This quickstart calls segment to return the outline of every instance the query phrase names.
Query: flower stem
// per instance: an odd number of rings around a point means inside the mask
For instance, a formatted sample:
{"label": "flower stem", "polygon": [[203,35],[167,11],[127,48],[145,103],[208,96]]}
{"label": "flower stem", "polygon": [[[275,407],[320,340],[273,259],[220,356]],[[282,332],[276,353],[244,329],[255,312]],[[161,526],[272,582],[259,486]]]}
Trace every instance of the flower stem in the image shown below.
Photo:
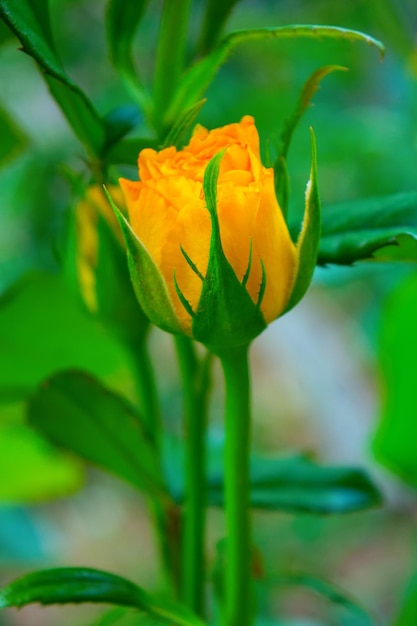
{"label": "flower stem", "polygon": [[249,473],[250,429],[250,385],[248,359],[248,345],[224,351],[220,356],[224,373],[226,393],[225,420],[226,435],[225,450],[225,505],[227,532],[226,555],[224,622],[225,626],[250,626],[252,622],[251,563],[251,535],[249,511],[249,490],[250,486]]}
{"label": "flower stem", "polygon": [[[142,335],[129,345],[132,353],[138,402],[138,406],[142,416],[147,434],[153,445],[154,452],[162,470],[162,418],[154,369],[150,358],[146,335]],[[156,527],[159,553],[162,564],[162,583],[164,587],[164,593],[168,592],[174,599],[178,590],[177,544],[177,539],[173,522],[176,512],[171,502],[162,500],[149,494],[149,506],[152,512]]]}
{"label": "flower stem", "polygon": [[134,366],[136,389],[139,409],[144,420],[146,431],[154,446],[156,453],[161,460],[162,432],[162,420],[154,370],[151,361],[147,344],[147,337],[141,337],[134,347],[133,362]]}
{"label": "flower stem", "polygon": [[176,336],[175,341],[182,380],[184,399],[185,467],[186,496],[183,521],[182,550],[182,600],[199,615],[204,616],[204,585],[205,581],[204,570],[204,543],[205,521],[206,491],[206,452],[205,447],[206,415],[207,411],[206,403],[208,380],[198,359],[192,342],[188,338],[181,336]]}

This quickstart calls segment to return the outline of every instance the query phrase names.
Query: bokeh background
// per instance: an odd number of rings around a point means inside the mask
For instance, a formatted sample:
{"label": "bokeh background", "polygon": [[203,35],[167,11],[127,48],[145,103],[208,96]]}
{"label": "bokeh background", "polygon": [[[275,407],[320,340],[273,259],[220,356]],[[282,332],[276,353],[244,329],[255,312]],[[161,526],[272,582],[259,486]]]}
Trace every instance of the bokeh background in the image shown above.
{"label": "bokeh background", "polygon": [[[45,377],[64,367],[80,367],[96,374],[111,387],[135,399],[129,352],[95,319],[88,315],[62,278],[68,223],[74,207],[71,176],[85,172],[85,153],[51,97],[32,59],[18,51],[19,43],[5,28],[0,31],[0,217],[0,431],[0,582],[39,567],[82,565],[107,569],[131,577],[150,589],[155,582],[158,566],[152,527],[142,500],[130,487],[51,448],[25,424],[25,400]],[[263,513],[255,516],[255,537],[268,570],[277,575],[289,570],[308,572],[341,586],[371,611],[382,625],[413,626],[399,617],[404,596],[417,566],[417,444],[416,353],[417,276],[414,263],[382,263],[374,261],[343,268],[332,266],[318,269],[311,290],[294,312],[273,324],[253,345],[254,397],[253,446],[263,452],[307,451],[324,463],[366,466],[384,493],[385,503],[377,511],[328,517]],[[323,208],[339,202],[417,190],[417,6],[413,0],[263,0],[238,2],[226,30],[298,23],[330,24],[364,31],[383,41],[388,51],[382,64],[375,49],[349,41],[287,40],[253,42],[239,48],[226,63],[211,86],[198,121],[211,128],[239,120],[244,114],[254,115],[264,148],[279,132],[293,109],[304,81],[319,66],[334,64],[348,68],[326,77],[294,135],[288,162],[291,179],[291,215],[301,214],[310,161],[309,126],[313,126],[318,140],[319,182]],[[118,105],[133,103],[109,60],[104,27],[104,1],[51,0],[52,27],[67,72],[85,90],[103,115]],[[274,615],[280,612],[299,626],[355,624],[343,613],[308,591],[285,589],[264,599]],[[63,609],[30,607],[0,613],[1,626],[92,625],[101,608],[67,607]],[[175,361],[169,337],[155,329],[151,341],[167,420],[175,424],[182,416]],[[134,48],[146,79],[151,80],[161,3],[151,2]],[[211,510],[208,552],[213,563],[215,542],[222,537],[222,515]],[[221,390],[212,400],[210,433],[215,440],[221,428]],[[190,47],[202,13],[202,3],[194,3]],[[136,178],[136,166],[120,168],[121,174]]]}

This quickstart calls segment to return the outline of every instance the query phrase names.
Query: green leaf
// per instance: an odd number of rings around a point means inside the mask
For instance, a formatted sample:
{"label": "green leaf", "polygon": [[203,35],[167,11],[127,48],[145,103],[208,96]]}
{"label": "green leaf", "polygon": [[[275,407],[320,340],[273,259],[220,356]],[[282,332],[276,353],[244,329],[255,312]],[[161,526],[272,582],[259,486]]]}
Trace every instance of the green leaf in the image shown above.
{"label": "green leaf", "polygon": [[56,54],[46,32],[47,8],[45,3],[40,0],[33,3],[28,0],[0,0],[0,15],[20,40],[24,51],[35,59],[45,73],[45,79],[53,95],[79,139],[96,154],[100,154],[104,144],[105,134],[103,125],[97,113],[84,93],[66,74],[59,58]]}
{"label": "green leaf", "polygon": [[14,39],[14,34],[4,21],[0,20],[0,46],[8,42],[9,41]]}
{"label": "green leaf", "polygon": [[204,54],[211,50],[216,44],[223,27],[234,7],[240,0],[225,0],[221,2],[217,0],[206,0],[206,8],[204,16],[199,45],[200,51]]}
{"label": "green leaf", "polygon": [[101,377],[112,375],[117,371],[123,383],[132,379],[126,362],[126,356],[117,341],[104,332],[103,327],[80,307],[61,275],[37,274],[28,276],[3,296],[0,300],[0,399],[17,400],[25,397],[43,380],[55,371],[71,368],[83,369]]}
{"label": "green leaf", "polygon": [[0,14],[6,23],[21,41],[25,52],[37,60],[40,65],[52,75],[60,78],[63,74],[63,69],[60,61],[53,50],[44,30],[44,24],[40,23],[38,18],[39,12],[35,7],[39,6],[38,2],[33,5],[27,0],[0,0]]}
{"label": "green leaf", "polygon": [[59,453],[42,439],[33,431],[22,424],[1,424],[0,429],[0,474],[3,478],[0,483],[0,501],[9,504],[34,503],[68,495],[81,487],[84,478],[81,465],[72,459]]}
{"label": "green leaf", "polygon": [[13,119],[9,115],[5,109],[0,104],[0,135],[1,139],[0,146],[0,165],[4,164],[18,156],[27,146],[28,141],[26,136]]}
{"label": "green leaf", "polygon": [[79,140],[96,155],[100,156],[104,148],[105,140],[105,128],[95,109],[84,93],[73,83],[68,78],[51,76],[46,74],[45,79],[51,92],[61,109]]}
{"label": "green leaf", "polygon": [[109,0],[107,4],[106,17],[106,25],[108,42],[112,60],[118,68],[128,67],[129,71],[132,66],[132,46],[135,35],[146,10],[149,0]]}
{"label": "green leaf", "polygon": [[416,453],[417,433],[416,415],[417,411],[417,400],[415,380],[415,363],[417,351],[417,339],[415,317],[417,306],[417,276],[415,271],[391,293],[382,311],[379,342],[379,356],[383,388],[381,414],[373,444],[373,449],[378,460],[394,472],[410,485],[417,489],[417,457]]}
{"label": "green leaf", "polygon": [[151,256],[132,230],[130,225],[106,191],[109,200],[118,220],[126,243],[127,249],[129,268],[132,281],[138,300],[144,312],[154,324],[167,331],[173,333],[182,332],[179,324],[164,281]]}
{"label": "green leaf", "polygon": [[417,261],[417,191],[358,200],[325,207],[322,216],[322,238],[320,244],[318,263],[323,265],[331,263],[340,264],[350,264],[363,259],[374,259],[383,261],[400,260]]}
{"label": "green leaf", "polygon": [[220,229],[217,213],[217,184],[220,162],[225,152],[221,152],[212,158],[205,170],[203,187],[207,208],[210,213],[212,228],[208,266],[202,285],[202,290],[197,310],[192,321],[192,332],[194,338],[208,346],[215,352],[223,347],[239,346],[247,344],[267,326],[258,305],[254,303],[244,285],[238,279],[232,267],[226,258],[221,244]]}
{"label": "green leaf", "polygon": [[128,580],[114,574],[99,570],[88,568],[72,567],[74,568],[59,568],[35,572],[17,580],[3,588],[0,592],[0,608],[11,607],[20,607],[34,603],[39,603],[44,605],[74,603],[103,603],[135,608],[157,618],[161,617],[169,619],[171,623],[180,626],[202,626],[202,622],[185,607],[181,605],[170,605],[155,599],[140,587]]}
{"label": "green leaf", "polygon": [[112,145],[106,152],[104,157],[107,164],[124,164],[136,166],[139,154],[143,149],[148,148],[158,149],[159,145],[158,141],[154,138],[127,137]]}
{"label": "green leaf", "polygon": [[96,380],[82,372],[69,371],[60,373],[45,381],[28,403],[28,422],[52,443],[76,454],[85,460],[92,462],[124,479],[140,489],[156,494],[162,490],[162,482],[158,469],[155,452],[144,430],[141,419],[132,405],[119,395],[108,390]]}
{"label": "green leaf", "polygon": [[120,75],[145,112],[149,111],[150,105],[149,95],[140,80],[139,76],[132,59],[132,49],[135,35],[145,13],[149,0],[109,0],[107,5],[106,16],[106,23],[107,37],[111,58],[115,66],[119,71]]}
{"label": "green leaf", "polygon": [[91,626],[160,626],[168,626],[173,623],[163,618],[155,617],[155,615],[143,614],[138,614],[138,611],[132,608],[128,609],[119,607],[110,610],[93,622],[88,625]]}
{"label": "green leaf", "polygon": [[87,602],[96,603],[106,603],[148,609],[149,598],[145,592],[130,581],[110,573],[88,568],[75,568],[59,568],[34,572],[23,577],[4,587],[0,592],[0,608],[11,607],[20,607],[36,602],[44,605]]}
{"label": "green leaf", "polygon": [[312,73],[303,86],[298,103],[294,112],[290,118],[285,124],[280,139],[280,143],[277,157],[274,163],[274,173],[276,193],[280,207],[284,215],[287,216],[289,196],[289,181],[286,163],[287,155],[293,134],[303,114],[310,104],[312,98],[318,89],[322,79],[329,74],[335,71],[346,71],[347,68],[335,65],[321,67]]}
{"label": "green leaf", "polygon": [[[273,458],[252,455],[250,463],[251,487],[251,503],[254,508],[282,511],[293,513],[305,512],[316,514],[345,513],[377,506],[381,501],[381,496],[376,486],[363,470],[355,468],[337,467],[324,467],[316,464],[304,456]],[[166,449],[164,456],[166,474],[170,492],[174,500],[181,504],[186,496],[183,480],[184,454],[184,445],[178,438],[164,437]],[[208,502],[214,506],[223,506],[223,443],[209,438],[208,443],[209,466],[208,473]]]}
{"label": "green leaf", "polygon": [[[75,291],[82,296],[82,300],[92,314],[96,315],[119,339],[138,347],[149,330],[149,321],[140,307],[134,293],[127,266],[125,249],[118,229],[118,224],[107,203],[107,199],[101,189],[91,188],[87,191],[83,188],[83,194],[73,212],[67,244],[65,269]],[[105,208],[110,213],[103,215]],[[110,217],[115,223],[109,224]]]}
{"label": "green leaf", "polygon": [[166,147],[173,146],[179,147],[182,139],[184,135],[189,129],[194,122],[200,112],[206,101],[206,99],[202,99],[183,113],[175,122],[163,143],[161,149]]}
{"label": "green leaf", "polygon": [[330,26],[314,25],[290,25],[286,26],[236,31],[231,33],[222,40],[218,46],[199,62],[194,65],[187,71],[178,87],[172,103],[166,115],[166,121],[174,120],[186,109],[193,105],[203,94],[214,78],[219,68],[225,61],[234,48],[239,45],[250,41],[267,39],[300,37],[317,38],[329,38],[356,41],[362,41],[378,48],[382,57],[384,53],[384,45],[375,39],[363,33],[353,30]]}
{"label": "green leaf", "polygon": [[417,574],[414,574],[408,583],[402,601],[399,612],[392,624],[392,626],[409,626],[417,622]]}
{"label": "green leaf", "polygon": [[375,626],[376,622],[358,602],[349,597],[346,593],[335,586],[317,578],[304,574],[290,574],[286,575],[268,577],[266,581],[267,585],[275,588],[275,585],[280,586],[298,586],[306,587],[335,605],[349,615],[349,624],[356,626]]}
{"label": "green leaf", "polygon": [[[381,500],[379,492],[373,483],[363,471],[355,468],[335,467],[321,467],[303,457],[295,457],[272,459],[253,457],[251,461],[251,503],[254,508],[285,511],[293,513],[304,512],[315,514],[338,514],[361,510],[378,505]],[[223,477],[220,473],[210,478],[209,493],[209,500],[212,505],[223,506]]]}
{"label": "green leaf", "polygon": [[49,0],[31,0],[30,4],[37,21],[42,31],[44,37],[53,50],[54,48],[54,43],[51,26],[49,10]]}
{"label": "green leaf", "polygon": [[138,125],[141,120],[141,117],[139,111],[136,106],[127,105],[123,105],[115,108],[103,119],[106,127],[106,134],[107,138],[106,143],[106,150],[113,145],[117,143],[128,133]]}
{"label": "green leaf", "polygon": [[194,104],[194,102],[180,110],[176,116],[169,120],[165,120],[165,115],[186,66],[186,49],[188,44],[190,13],[192,2],[191,0],[164,1],[160,16],[158,34],[156,45],[155,60],[153,80],[153,98],[154,108],[152,118],[152,124],[157,130],[159,136],[163,137],[180,114]]}
{"label": "green leaf", "polygon": [[321,232],[321,210],[317,179],[317,159],[315,137],[311,129],[312,155],[311,170],[306,192],[306,207],[302,227],[296,244],[298,260],[297,271],[286,311],[294,307],[301,299],[304,295],[311,281],[317,261],[319,249]]}
{"label": "green leaf", "polygon": [[117,336],[129,341],[139,342],[143,340],[149,329],[149,321],[140,307],[134,292],[127,267],[125,250],[116,239],[115,234],[105,219],[100,216],[98,222],[98,251],[95,275],[96,281],[96,291],[100,318],[113,329]]}

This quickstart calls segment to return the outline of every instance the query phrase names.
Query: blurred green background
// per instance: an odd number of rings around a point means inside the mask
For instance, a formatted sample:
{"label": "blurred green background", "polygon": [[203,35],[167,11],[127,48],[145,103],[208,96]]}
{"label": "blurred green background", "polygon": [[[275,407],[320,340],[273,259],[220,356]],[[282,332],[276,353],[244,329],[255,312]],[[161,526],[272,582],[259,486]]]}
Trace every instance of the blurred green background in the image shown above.
{"label": "blurred green background", "polygon": [[[79,564],[110,569],[152,587],[157,567],[151,524],[136,492],[96,470],[86,470],[72,457],[60,454],[25,425],[25,400],[46,376],[66,367],[84,368],[133,400],[135,391],[129,352],[103,323],[89,315],[61,274],[75,202],[73,180],[87,180],[86,154],[51,97],[33,60],[19,51],[19,41],[4,27],[1,31],[0,66],[0,217],[0,431],[0,582],[37,567]],[[417,274],[413,264],[365,262],[351,267],[318,268],[313,287],[295,312],[272,325],[253,346],[255,422],[253,432],[254,448],[264,452],[305,450],[325,462],[367,466],[386,496],[384,506],[374,512],[328,517],[260,513],[255,517],[256,540],[264,556],[266,569],[277,575],[288,570],[311,572],[344,588],[370,609],[383,625],[412,626],[412,618],[401,616],[404,593],[417,566],[416,549],[417,498],[416,355]],[[383,41],[388,53],[381,64],[376,50],[358,42],[296,39],[249,43],[237,49],[215,78],[198,121],[211,128],[239,120],[245,114],[254,115],[264,148],[277,137],[293,109],[304,81],[318,67],[335,63],[349,69],[326,77],[294,135],[289,157],[292,216],[301,214],[310,161],[309,126],[313,126],[318,140],[319,180],[323,209],[335,203],[417,189],[417,7],[413,0],[297,0],[238,2],[226,30],[298,23],[330,24],[364,31]],[[51,0],[52,29],[67,72],[84,89],[103,116],[119,105],[135,105],[110,62],[106,43],[103,1]],[[265,607],[292,617],[299,626],[360,624],[312,594],[289,591],[264,596]],[[98,609],[28,607],[19,612],[9,610],[0,615],[1,626],[82,625],[92,623]],[[157,329],[150,337],[166,411],[175,423],[181,412],[171,341]],[[151,3],[135,40],[135,52],[145,80],[151,80],[161,3]],[[222,537],[222,515],[210,512],[209,554],[214,561],[214,542]],[[190,46],[195,45],[203,3],[194,2]],[[212,404],[212,437],[217,435],[221,399],[216,396]],[[119,173],[136,179],[136,165],[120,167]]]}

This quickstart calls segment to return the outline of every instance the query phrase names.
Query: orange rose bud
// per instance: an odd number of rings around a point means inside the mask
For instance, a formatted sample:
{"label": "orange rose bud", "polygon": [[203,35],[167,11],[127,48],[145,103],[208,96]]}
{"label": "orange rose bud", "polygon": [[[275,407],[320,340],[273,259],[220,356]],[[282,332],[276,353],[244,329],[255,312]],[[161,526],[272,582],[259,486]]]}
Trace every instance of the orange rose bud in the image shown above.
{"label": "orange rose bud", "polygon": [[131,276],[141,306],[155,324],[171,332],[182,332],[212,347],[235,346],[248,343],[272,321],[281,315],[288,307],[298,277],[300,251],[292,241],[275,194],[273,169],[264,167],[261,161],[258,134],[252,117],[246,116],[239,122],[210,131],[200,126],[196,127],[189,144],[180,150],[170,147],[159,152],[145,148],[138,157],[140,183],[120,179],[131,226],[119,215],[128,248]]}

